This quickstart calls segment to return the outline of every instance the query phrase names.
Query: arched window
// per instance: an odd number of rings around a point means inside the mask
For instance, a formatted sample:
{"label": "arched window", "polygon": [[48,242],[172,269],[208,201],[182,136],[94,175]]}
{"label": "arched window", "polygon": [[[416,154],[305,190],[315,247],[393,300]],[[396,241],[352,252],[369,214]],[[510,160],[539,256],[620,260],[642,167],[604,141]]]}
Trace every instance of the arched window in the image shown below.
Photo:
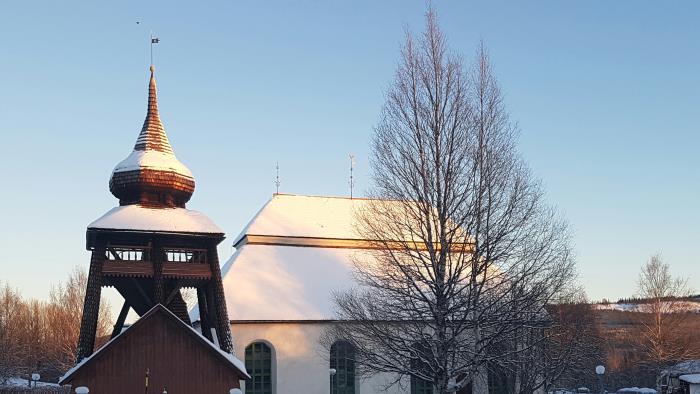
{"label": "arched window", "polygon": [[272,369],[272,350],[269,345],[263,342],[254,342],[245,348],[245,366],[248,373],[251,377],[251,380],[245,382],[245,394],[273,394]]}
{"label": "arched window", "polygon": [[411,394],[432,394],[433,390],[432,383],[428,381],[412,375],[411,378]]}
{"label": "arched window", "polygon": [[[410,362],[412,371],[418,371],[418,372],[427,370],[429,367],[424,360],[430,358],[432,353],[427,343],[423,342],[419,342],[414,345],[414,347],[418,356],[412,358]],[[410,380],[410,394],[433,394],[433,387],[432,382],[428,381],[417,376],[411,375]]]}
{"label": "arched window", "polygon": [[349,342],[343,341],[337,341],[331,346],[330,353],[330,368],[336,370],[335,374],[331,374],[330,379],[330,394],[355,394],[355,349]]}

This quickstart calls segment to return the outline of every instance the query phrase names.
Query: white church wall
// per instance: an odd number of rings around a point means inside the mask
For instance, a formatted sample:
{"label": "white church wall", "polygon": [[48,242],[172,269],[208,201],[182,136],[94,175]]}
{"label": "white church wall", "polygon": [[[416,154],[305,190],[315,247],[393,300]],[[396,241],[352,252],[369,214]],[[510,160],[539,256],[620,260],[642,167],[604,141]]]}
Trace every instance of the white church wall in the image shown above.
{"label": "white church wall", "polygon": [[[329,323],[317,322],[306,323],[286,322],[261,322],[259,323],[233,323],[231,327],[236,356],[243,360],[245,356],[245,348],[252,343],[258,341],[263,341],[272,347],[274,358],[272,365],[273,381],[273,394],[321,394],[330,393],[330,387],[329,364],[327,352],[319,343],[324,327]],[[377,375],[367,379],[358,379],[359,389],[358,394],[377,394],[381,393],[398,394],[409,392],[407,384],[402,391],[397,385],[384,392],[380,387],[390,381],[390,376]]]}

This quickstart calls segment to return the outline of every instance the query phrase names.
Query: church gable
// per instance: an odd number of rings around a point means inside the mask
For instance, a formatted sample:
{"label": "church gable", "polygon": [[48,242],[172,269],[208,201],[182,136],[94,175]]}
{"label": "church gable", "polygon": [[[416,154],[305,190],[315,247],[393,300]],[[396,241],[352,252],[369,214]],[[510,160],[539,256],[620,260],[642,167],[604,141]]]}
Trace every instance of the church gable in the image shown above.
{"label": "church gable", "polygon": [[[234,242],[237,250],[222,269],[223,281],[230,318],[235,321],[290,321],[311,320],[318,321],[334,319],[333,292],[350,288],[355,284],[352,273],[355,261],[372,258],[364,242],[355,230],[355,213],[363,208],[370,200],[332,197],[275,194],[269,202],[259,211]],[[196,306],[191,315],[193,320],[197,320],[199,314]]]}

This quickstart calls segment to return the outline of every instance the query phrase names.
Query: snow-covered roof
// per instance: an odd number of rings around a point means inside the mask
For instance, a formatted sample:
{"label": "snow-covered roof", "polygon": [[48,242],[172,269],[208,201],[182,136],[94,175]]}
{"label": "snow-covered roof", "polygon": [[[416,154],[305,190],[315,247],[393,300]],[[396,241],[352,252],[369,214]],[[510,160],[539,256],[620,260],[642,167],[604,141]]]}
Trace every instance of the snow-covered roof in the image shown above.
{"label": "snow-covered roof", "polygon": [[235,246],[247,235],[260,235],[284,237],[297,237],[335,239],[361,239],[354,226],[354,214],[365,206],[369,200],[364,199],[337,197],[311,196],[283,194],[275,194],[268,202],[254,217],[238,236],[234,240]]}
{"label": "snow-covered roof", "polygon": [[[333,292],[347,290],[355,284],[352,274],[354,259],[365,258],[368,251],[360,249],[309,247],[247,244],[237,249],[233,256],[225,263],[222,272],[228,312],[230,320],[276,320],[330,320],[334,318]],[[199,313],[196,307],[191,314],[193,321],[198,319]]]}
{"label": "snow-covered roof", "polygon": [[700,374],[700,360],[687,360],[679,363],[662,371],[662,374],[668,375],[672,375],[676,376],[692,374]]}
{"label": "snow-covered roof", "polygon": [[679,376],[679,379],[686,382],[690,384],[700,384],[700,374],[687,374]]}
{"label": "snow-covered roof", "polygon": [[88,229],[128,230],[134,231],[155,232],[184,233],[223,234],[223,230],[216,225],[212,220],[202,213],[184,208],[150,208],[138,205],[127,205],[113,208],[101,217],[88,225]]}
{"label": "snow-covered roof", "polygon": [[[353,276],[355,263],[377,258],[373,251],[356,231],[355,218],[357,213],[377,200],[279,194],[275,194],[254,217],[234,241],[236,251],[224,266],[222,272],[229,316],[231,320],[275,321],[330,320],[336,318],[333,294],[358,286]],[[196,306],[191,312],[193,322],[200,317]]]}
{"label": "snow-covered roof", "polygon": [[191,334],[196,336],[200,343],[204,343],[208,348],[215,351],[222,356],[233,366],[245,376],[250,377],[246,370],[244,362],[233,355],[222,350],[215,344],[211,342],[194,329],[184,322],[161,304],[157,304],[141,317],[133,324],[113,338],[95,352],[82,360],[66,372],[59,380],[60,385],[65,381],[84,365],[104,352],[108,349],[119,339],[130,333],[134,328],[139,326],[141,321],[143,321],[155,313],[163,313],[174,321],[180,323],[180,327],[187,329]]}

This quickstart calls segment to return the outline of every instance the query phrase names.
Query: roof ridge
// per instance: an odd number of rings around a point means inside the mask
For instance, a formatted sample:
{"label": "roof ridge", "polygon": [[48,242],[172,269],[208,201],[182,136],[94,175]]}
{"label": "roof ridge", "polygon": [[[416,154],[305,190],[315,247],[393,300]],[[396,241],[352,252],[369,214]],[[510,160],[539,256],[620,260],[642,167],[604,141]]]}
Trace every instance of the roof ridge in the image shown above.
{"label": "roof ridge", "polygon": [[391,201],[377,198],[367,197],[358,197],[342,196],[322,195],[301,194],[291,193],[273,193],[272,198],[275,198],[276,196],[287,197],[298,197],[321,198],[335,199],[352,200],[362,200]]}

